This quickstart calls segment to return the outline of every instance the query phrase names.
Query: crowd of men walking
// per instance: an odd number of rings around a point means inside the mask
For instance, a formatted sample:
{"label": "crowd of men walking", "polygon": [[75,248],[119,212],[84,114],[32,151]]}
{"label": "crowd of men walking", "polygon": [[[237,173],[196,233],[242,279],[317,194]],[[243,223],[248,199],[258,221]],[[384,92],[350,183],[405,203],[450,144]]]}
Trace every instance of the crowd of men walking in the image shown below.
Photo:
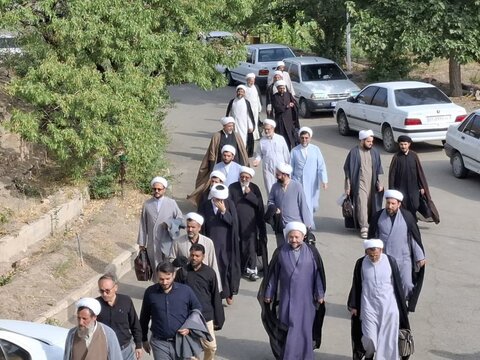
{"label": "crowd of men walking", "polygon": [[[217,347],[215,333],[226,322],[222,300],[232,307],[242,279],[254,282],[263,277],[258,293],[263,325],[269,336],[273,354],[278,359],[314,359],[314,349],[320,347],[322,326],[325,314],[326,273],[321,254],[314,241],[314,214],[319,208],[320,190],[328,188],[327,168],[320,148],[311,143],[313,132],[309,127],[300,127],[291,86],[280,62],[272,83],[267,88],[266,119],[260,120],[263,103],[253,74],[247,74],[246,84],[236,87],[236,96],[229,103],[219,131],[214,133],[199,168],[194,190],[188,197],[197,207],[197,211],[183,214],[175,200],[165,195],[169,181],[159,176],[151,180],[152,197],[143,204],[138,239],[139,248],[146,251],[153,273],[151,286],[145,290],[139,320],[129,297],[119,294],[117,280],[113,274],[103,274],[98,283],[100,298],[82,298],[77,304],[78,326],[69,333],[64,359],[140,359],[144,351],[153,354],[154,359],[196,359],[203,350],[203,359],[214,359]],[[382,181],[383,170],[379,153],[373,146],[373,131],[359,132],[359,144],[348,153],[344,165],[346,198],[353,204],[353,226],[360,232],[365,253],[354,265],[353,280],[347,304],[352,320],[352,359],[379,359],[390,360],[409,357],[400,351],[398,341],[400,329],[410,329],[408,314],[415,311],[423,282],[426,257],[417,222],[419,206],[426,204],[435,223],[439,220],[419,158],[410,148],[412,141],[406,135],[399,138],[399,151],[391,160],[387,191]],[[270,258],[267,252],[267,223],[276,237],[276,249]],[[265,187],[263,193],[254,180],[260,163]]]}

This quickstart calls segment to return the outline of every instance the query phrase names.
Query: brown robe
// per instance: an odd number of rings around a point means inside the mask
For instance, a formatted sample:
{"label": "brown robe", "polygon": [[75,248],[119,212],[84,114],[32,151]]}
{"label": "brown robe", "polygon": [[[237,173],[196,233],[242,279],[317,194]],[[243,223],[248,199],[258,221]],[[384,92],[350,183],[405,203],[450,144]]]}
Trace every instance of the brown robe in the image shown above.
{"label": "brown robe", "polygon": [[74,336],[71,360],[108,360],[107,342],[106,337],[100,326],[97,326],[93,334],[89,347],[87,348],[85,340],[80,338],[76,333]]}

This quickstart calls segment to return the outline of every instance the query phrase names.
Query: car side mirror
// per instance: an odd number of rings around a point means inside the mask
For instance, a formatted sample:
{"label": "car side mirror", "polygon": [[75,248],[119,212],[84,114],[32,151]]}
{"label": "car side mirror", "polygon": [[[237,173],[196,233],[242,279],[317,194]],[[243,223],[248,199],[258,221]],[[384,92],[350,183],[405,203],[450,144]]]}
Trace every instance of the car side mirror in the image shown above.
{"label": "car side mirror", "polygon": [[355,103],[356,102],[356,98],[352,96],[351,96],[347,98],[347,102]]}

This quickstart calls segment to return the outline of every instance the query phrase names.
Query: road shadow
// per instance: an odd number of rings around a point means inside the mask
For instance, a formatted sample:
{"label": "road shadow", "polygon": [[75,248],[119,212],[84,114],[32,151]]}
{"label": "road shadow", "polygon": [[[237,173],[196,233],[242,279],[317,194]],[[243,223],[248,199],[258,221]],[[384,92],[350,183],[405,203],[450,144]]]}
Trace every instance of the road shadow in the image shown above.
{"label": "road shadow", "polygon": [[469,354],[463,353],[465,354],[459,353],[454,353],[446,351],[436,350],[430,350],[429,352],[434,355],[439,356],[446,359],[457,360],[476,360],[480,359],[480,352],[477,352]]}
{"label": "road shadow", "polygon": [[[357,236],[357,229],[349,229],[345,228],[344,218],[339,218],[327,217],[323,216],[315,219],[317,230],[315,231],[316,237],[318,233],[317,241],[321,240],[325,234],[344,235],[348,235]],[[339,215],[341,213],[341,209],[342,208],[338,207]]]}
{"label": "road shadow", "polygon": [[212,132],[203,131],[199,131],[197,132],[190,132],[192,133],[184,132],[177,132],[174,136],[181,135],[189,136],[197,138],[199,137],[211,139],[211,138],[213,134]]}
{"label": "road shadow", "polygon": [[[200,105],[213,104],[217,105],[219,102],[223,103],[228,101],[235,96],[235,87],[220,88],[209,90],[204,90],[193,84],[185,84],[181,85],[168,87],[169,94],[171,99],[174,104],[193,105]],[[226,95],[230,95],[231,96],[227,96],[228,100],[225,99]],[[225,103],[224,107],[226,108],[227,104]],[[228,91],[231,90],[231,94]]]}
{"label": "road shadow", "polygon": [[[170,155],[175,155],[180,156],[191,159],[192,160],[200,162],[203,158],[204,157],[204,153],[200,154],[200,153],[179,152],[175,151],[168,151],[167,153]],[[206,150],[205,148],[204,152]]]}
{"label": "road shadow", "polygon": [[142,282],[138,282],[140,283],[144,285],[145,286],[140,286],[122,283],[121,279],[119,282],[119,293],[126,294],[127,294],[132,298],[142,300],[145,292],[146,288],[154,284],[150,281]]}
{"label": "road shadow", "polygon": [[339,304],[326,302],[326,316],[331,317],[348,320],[350,320],[351,317],[347,309],[347,308],[346,304]]}
{"label": "road shadow", "polygon": [[[219,358],[231,360],[249,360],[253,359],[258,360],[273,360],[275,359],[271,351],[270,345],[266,342],[240,339],[232,339],[217,335],[216,337],[218,346],[218,349],[216,354]],[[349,360],[350,357],[341,355],[322,353],[321,349],[314,351],[314,358],[320,360]]]}

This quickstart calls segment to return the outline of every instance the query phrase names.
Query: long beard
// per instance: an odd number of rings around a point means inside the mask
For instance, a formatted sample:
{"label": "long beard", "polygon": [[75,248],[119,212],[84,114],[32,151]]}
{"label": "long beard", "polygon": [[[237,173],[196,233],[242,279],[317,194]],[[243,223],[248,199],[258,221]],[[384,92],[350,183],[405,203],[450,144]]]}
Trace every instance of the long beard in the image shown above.
{"label": "long beard", "polygon": [[93,321],[86,327],[78,327],[77,334],[78,337],[84,340],[86,339],[89,334],[90,334],[94,327],[94,323]]}

